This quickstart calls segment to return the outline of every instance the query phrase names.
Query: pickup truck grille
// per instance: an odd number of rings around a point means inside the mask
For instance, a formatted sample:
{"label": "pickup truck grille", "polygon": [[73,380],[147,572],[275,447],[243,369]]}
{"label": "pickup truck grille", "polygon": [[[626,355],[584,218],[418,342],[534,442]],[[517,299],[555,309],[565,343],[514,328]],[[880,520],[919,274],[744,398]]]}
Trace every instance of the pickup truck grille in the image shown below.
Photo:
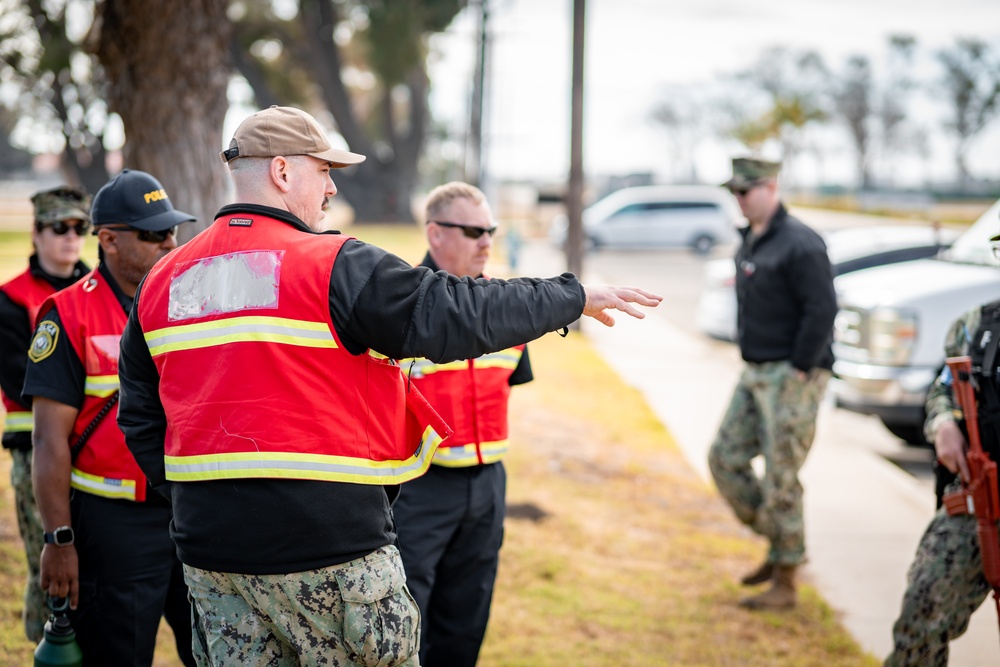
{"label": "pickup truck grille", "polygon": [[908,364],[917,339],[918,329],[918,320],[915,313],[901,309],[884,308],[873,310],[865,310],[848,307],[840,307],[834,325],[834,354],[838,360],[877,365],[902,367]]}

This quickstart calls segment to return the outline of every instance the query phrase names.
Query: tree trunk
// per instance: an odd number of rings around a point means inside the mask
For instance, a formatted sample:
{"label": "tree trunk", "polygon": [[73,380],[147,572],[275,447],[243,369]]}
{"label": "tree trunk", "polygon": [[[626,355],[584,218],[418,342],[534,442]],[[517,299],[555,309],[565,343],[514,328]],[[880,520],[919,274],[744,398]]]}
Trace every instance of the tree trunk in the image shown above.
{"label": "tree trunk", "polygon": [[231,25],[226,14],[227,0],[105,0],[98,11],[97,53],[109,80],[108,95],[109,109],[122,117],[127,141],[124,150],[124,166],[149,172],[163,183],[175,207],[197,217],[197,222],[181,228],[181,240],[186,240],[209,225],[227,196],[228,178],[218,153],[222,148],[222,127],[228,106],[226,92],[231,69],[229,47]]}

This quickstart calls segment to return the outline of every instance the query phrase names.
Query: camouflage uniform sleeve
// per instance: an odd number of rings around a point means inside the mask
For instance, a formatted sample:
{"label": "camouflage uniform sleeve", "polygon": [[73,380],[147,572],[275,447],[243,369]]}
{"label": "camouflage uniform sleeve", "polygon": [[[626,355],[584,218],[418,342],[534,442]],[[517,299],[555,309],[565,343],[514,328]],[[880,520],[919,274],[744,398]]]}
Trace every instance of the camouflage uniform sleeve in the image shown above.
{"label": "camouflage uniform sleeve", "polygon": [[[949,369],[945,367],[928,392],[926,408],[925,435],[930,442],[934,442],[937,431],[945,421],[955,421],[961,417],[961,412],[954,400],[951,389],[952,379]],[[978,307],[967,312],[952,324],[945,339],[944,351],[946,357],[961,356],[968,353],[969,344],[980,323],[981,311]]]}

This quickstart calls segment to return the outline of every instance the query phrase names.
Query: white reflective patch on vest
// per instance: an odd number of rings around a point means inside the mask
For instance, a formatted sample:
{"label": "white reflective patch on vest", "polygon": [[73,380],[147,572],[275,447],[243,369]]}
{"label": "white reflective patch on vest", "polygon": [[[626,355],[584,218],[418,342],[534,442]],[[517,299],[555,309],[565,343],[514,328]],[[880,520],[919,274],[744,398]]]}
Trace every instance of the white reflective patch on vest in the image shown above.
{"label": "white reflective patch on vest", "polygon": [[280,280],[280,270],[284,251],[274,250],[262,250],[232,253],[198,260],[176,267],[171,281],[169,294],[168,317],[169,321],[182,321],[217,314],[259,309],[272,309],[278,307],[278,291]]}

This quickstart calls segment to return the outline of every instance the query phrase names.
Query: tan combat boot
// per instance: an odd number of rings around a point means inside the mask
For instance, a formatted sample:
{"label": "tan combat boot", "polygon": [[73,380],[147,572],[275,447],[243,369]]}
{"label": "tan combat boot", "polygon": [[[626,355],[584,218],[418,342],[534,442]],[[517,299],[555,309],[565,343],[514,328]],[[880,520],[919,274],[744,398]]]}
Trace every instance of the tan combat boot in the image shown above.
{"label": "tan combat boot", "polygon": [[753,610],[783,610],[793,608],[796,604],[795,572],[798,566],[775,565],[773,569],[772,587],[759,595],[748,597],[740,601],[740,606]]}
{"label": "tan combat boot", "polygon": [[764,583],[771,580],[773,577],[774,564],[766,560],[752,572],[744,576],[741,580],[741,584],[747,586],[753,586]]}

